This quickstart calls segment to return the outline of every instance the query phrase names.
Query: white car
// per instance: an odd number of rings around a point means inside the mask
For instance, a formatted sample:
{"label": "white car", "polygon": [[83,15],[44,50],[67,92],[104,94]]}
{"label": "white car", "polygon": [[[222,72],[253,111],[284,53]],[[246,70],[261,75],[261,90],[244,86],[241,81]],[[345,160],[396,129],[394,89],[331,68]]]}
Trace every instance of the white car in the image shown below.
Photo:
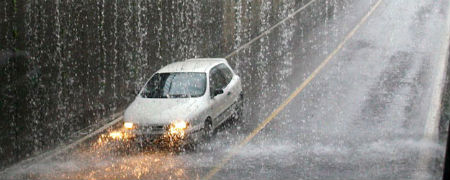
{"label": "white car", "polygon": [[124,114],[124,129],[133,137],[137,137],[142,140],[152,140],[164,136],[176,137],[176,139],[191,139],[196,140],[200,137],[210,137],[216,128],[228,119],[232,117],[238,117],[242,114],[243,98],[241,80],[233,71],[226,60],[222,58],[198,58],[170,64],[164,67],[155,73],[141,90],[134,101],[129,105]]}

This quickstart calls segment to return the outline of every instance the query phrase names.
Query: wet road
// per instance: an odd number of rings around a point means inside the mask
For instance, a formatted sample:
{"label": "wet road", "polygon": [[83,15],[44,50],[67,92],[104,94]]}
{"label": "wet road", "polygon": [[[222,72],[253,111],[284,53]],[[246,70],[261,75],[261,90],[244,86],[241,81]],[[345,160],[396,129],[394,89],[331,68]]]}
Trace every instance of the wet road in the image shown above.
{"label": "wet road", "polygon": [[[377,7],[373,8],[379,1],[356,1],[346,5],[346,10],[336,14],[325,23],[315,27],[305,36],[295,38],[292,42],[294,47],[291,72],[285,81],[266,82],[263,87],[259,84],[247,83],[245,125],[222,127],[215,138],[208,143],[199,145],[196,150],[178,153],[162,150],[122,151],[112,144],[102,143],[93,144],[56,158],[31,164],[27,168],[12,170],[3,178],[54,179],[204,179],[209,172],[212,179],[428,179],[439,179],[443,170],[426,163],[423,156],[428,155],[432,161],[443,158],[444,148],[432,139],[424,138],[432,105],[433,92],[442,66],[443,51],[447,46],[449,1],[417,1],[400,0],[396,1],[382,1]],[[234,151],[232,147],[241,142],[292,92],[296,90],[329,56],[329,61],[288,105],[246,144]],[[272,92],[269,87],[286,86],[287,93]],[[219,164],[231,152],[235,153],[225,164]],[[248,87],[257,87],[257,92]],[[212,169],[217,169],[216,173],[210,173]]]}

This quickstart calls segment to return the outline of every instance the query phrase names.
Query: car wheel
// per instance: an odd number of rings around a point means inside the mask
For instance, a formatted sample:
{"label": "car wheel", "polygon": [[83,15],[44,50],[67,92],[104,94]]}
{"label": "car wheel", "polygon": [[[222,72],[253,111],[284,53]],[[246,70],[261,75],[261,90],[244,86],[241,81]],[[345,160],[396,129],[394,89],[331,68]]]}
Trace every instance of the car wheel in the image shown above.
{"label": "car wheel", "polygon": [[241,94],[239,99],[237,103],[233,114],[232,117],[235,122],[239,122],[242,121],[243,117],[243,105],[244,107],[243,95]]}
{"label": "car wheel", "polygon": [[203,130],[204,138],[207,142],[208,141],[210,140],[214,133],[214,131],[212,126],[212,122],[209,118],[205,121]]}
{"label": "car wheel", "polygon": [[244,104],[243,95],[241,95],[240,101],[238,105],[237,114],[237,118],[240,120],[244,119],[243,118],[243,110]]}

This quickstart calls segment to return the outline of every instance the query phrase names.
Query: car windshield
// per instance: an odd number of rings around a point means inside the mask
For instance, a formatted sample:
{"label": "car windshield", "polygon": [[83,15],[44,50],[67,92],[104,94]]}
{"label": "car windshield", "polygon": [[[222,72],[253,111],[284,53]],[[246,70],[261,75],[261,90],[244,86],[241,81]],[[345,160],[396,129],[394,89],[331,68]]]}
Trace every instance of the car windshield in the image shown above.
{"label": "car windshield", "polygon": [[144,89],[141,94],[142,97],[147,98],[178,98],[197,97],[201,96],[205,93],[206,87],[206,73],[196,72],[175,72],[173,73],[158,73],[153,76],[146,84]]}

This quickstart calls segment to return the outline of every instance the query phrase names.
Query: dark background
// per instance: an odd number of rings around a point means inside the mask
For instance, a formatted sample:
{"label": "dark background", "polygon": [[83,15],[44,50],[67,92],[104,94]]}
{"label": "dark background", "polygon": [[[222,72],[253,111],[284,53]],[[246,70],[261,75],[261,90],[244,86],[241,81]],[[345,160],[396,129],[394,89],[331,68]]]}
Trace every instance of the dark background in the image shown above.
{"label": "dark background", "polygon": [[[134,97],[131,93],[142,86],[152,73],[168,63],[195,57],[223,57],[262,32],[309,1],[303,0],[274,0],[270,1],[256,0],[252,1],[190,0],[159,1],[147,0],[134,1],[112,0],[62,1],[58,0],[46,1],[5,0],[0,2],[0,151],[0,169],[27,157],[43,152],[67,141],[70,134],[112,118],[112,114],[121,112]],[[274,30],[269,37],[257,41],[250,49],[246,49],[229,60],[244,80],[244,87],[253,91],[272,91],[283,95],[287,94],[287,87],[269,87],[265,86],[274,79],[281,81],[291,74],[289,60],[293,56],[289,53],[290,41],[294,36],[302,36],[328,16],[332,16],[337,6],[348,2],[336,0],[319,0],[308,9],[299,14],[301,20],[289,23]],[[264,108],[260,108],[260,112],[251,112],[256,119],[263,114]],[[250,81],[261,86],[257,87],[247,87]],[[289,59],[279,64],[278,58]],[[270,48],[273,53],[265,56]]]}

